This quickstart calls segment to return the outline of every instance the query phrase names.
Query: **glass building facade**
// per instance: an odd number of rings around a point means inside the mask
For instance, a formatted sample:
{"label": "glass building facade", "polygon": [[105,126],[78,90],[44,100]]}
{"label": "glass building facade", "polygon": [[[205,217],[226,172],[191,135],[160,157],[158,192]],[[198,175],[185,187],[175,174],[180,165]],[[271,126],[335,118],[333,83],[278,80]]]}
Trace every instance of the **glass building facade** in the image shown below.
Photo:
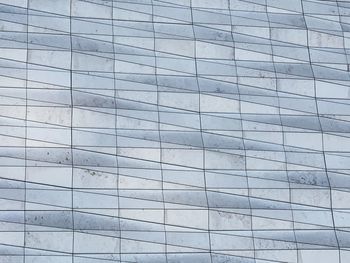
{"label": "glass building facade", "polygon": [[0,263],[106,263],[111,262],[172,263],[350,263],[350,0],[34,0],[0,0]]}

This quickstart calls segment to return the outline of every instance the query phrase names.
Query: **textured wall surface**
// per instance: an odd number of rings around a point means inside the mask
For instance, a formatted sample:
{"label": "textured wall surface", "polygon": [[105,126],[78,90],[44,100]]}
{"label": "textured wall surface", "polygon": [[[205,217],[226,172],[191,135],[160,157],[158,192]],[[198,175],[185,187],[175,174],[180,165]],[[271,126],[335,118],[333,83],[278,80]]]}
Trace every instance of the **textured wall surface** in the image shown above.
{"label": "textured wall surface", "polygon": [[287,0],[0,0],[0,263],[105,263],[109,262],[172,263],[350,263],[350,257],[350,1]]}

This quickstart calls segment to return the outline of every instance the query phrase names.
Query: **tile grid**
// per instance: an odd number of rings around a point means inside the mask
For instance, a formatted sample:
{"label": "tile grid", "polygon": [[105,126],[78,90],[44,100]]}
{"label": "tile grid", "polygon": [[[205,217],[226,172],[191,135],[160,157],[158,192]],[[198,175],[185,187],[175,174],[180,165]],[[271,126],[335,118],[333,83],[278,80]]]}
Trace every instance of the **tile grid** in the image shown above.
{"label": "tile grid", "polygon": [[0,0],[0,170],[0,203],[3,207],[0,212],[0,261],[9,262],[99,263],[108,261],[143,262],[310,262],[316,256],[320,262],[347,262],[350,257],[348,224],[349,174],[349,129],[348,16],[349,4],[345,1],[295,1],[291,3],[274,0],[215,0],[141,1],[64,0],[57,2],[50,0],[9,1]]}

